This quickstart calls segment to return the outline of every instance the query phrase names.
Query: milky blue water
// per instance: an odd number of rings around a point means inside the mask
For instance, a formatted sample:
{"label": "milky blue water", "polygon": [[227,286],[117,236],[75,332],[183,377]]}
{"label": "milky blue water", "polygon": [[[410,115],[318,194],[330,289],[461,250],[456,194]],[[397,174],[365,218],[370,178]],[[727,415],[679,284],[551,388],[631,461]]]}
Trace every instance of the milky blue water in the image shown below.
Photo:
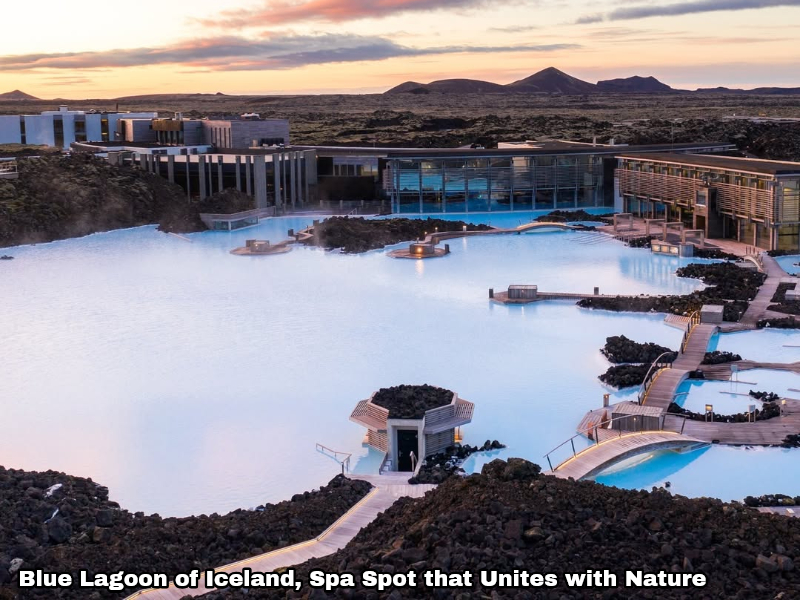
{"label": "milky blue water", "polygon": [[[380,387],[405,383],[427,383],[448,387],[476,404],[474,421],[462,430],[468,444],[496,438],[510,447],[495,456],[522,456],[535,461],[572,434],[584,412],[599,405],[606,390],[596,377],[609,366],[598,350],[611,334],[678,347],[682,332],[662,324],[663,316],[587,311],[563,301],[511,307],[489,303],[487,291],[518,283],[538,284],[542,290],[589,291],[595,286],[608,293],[687,293],[699,284],[673,275],[686,260],[627,248],[598,234],[550,231],[518,236],[490,236],[450,241],[451,255],[428,261],[395,260],[383,250],[355,256],[300,247],[280,256],[240,257],[228,253],[249,238],[282,239],[289,228],[299,229],[312,221],[310,216],[270,220],[246,231],[193,234],[190,242],[146,227],[8,250],[17,260],[0,263],[2,353],[0,465],[34,470],[54,469],[92,478],[110,487],[111,496],[128,509],[172,515],[220,512],[284,499],[299,491],[321,486],[340,470],[339,464],[314,451],[317,442],[352,454],[355,470],[374,471],[377,457],[362,445],[364,430],[347,419],[355,403]],[[732,496],[796,489],[800,471],[769,456],[753,481],[737,476],[747,451],[714,448],[685,464],[685,457],[634,470],[625,485],[641,488],[665,469],[674,482],[691,472],[693,493]],[[730,490],[716,481],[728,477]],[[697,476],[709,468],[715,477]]]}
{"label": "milky blue water", "polygon": [[800,375],[790,372],[776,370],[754,369],[739,372],[732,381],[709,381],[687,380],[678,389],[679,396],[677,402],[685,408],[700,413],[704,412],[706,404],[711,404],[717,414],[731,414],[745,412],[754,404],[759,410],[762,403],[749,396],[750,391],[774,392],[783,398],[800,398],[800,392],[791,391],[800,388]]}
{"label": "milky blue water", "polygon": [[800,255],[788,255],[784,256],[776,257],[776,260],[779,264],[786,272],[791,274],[800,273]]}
{"label": "milky blue water", "polygon": [[755,331],[729,333],[713,336],[709,344],[709,350],[717,350],[737,353],[744,359],[762,362],[793,362],[800,361],[800,333],[796,330],[763,329]]}

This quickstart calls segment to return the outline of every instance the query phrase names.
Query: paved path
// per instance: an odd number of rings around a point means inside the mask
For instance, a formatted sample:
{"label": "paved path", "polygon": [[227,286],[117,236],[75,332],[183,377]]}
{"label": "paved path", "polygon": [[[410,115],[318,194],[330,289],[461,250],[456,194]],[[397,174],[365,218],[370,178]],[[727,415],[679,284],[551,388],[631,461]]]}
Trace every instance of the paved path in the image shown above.
{"label": "paved path", "polygon": [[776,506],[778,507],[761,507],[757,508],[758,511],[763,513],[781,515],[795,518],[800,517],[800,506],[786,507]]}
{"label": "paved path", "polygon": [[699,440],[689,436],[665,431],[655,431],[642,433],[631,433],[612,438],[589,447],[556,467],[552,474],[558,477],[565,478],[571,477],[578,480],[590,477],[618,462],[636,455],[651,451],[667,449],[690,448],[704,444]]}
{"label": "paved path", "polygon": [[[360,530],[371,522],[403,496],[420,497],[436,487],[432,485],[411,485],[407,483],[410,474],[391,474],[370,476],[350,475],[351,479],[360,479],[373,483],[373,490],[326,530],[316,538],[217,568],[214,571],[227,573],[240,572],[246,567],[255,572],[270,572],[280,568],[301,564],[313,558],[318,558],[330,555],[342,548],[358,534]],[[130,596],[126,600],[136,598],[151,600],[178,600],[185,596],[200,596],[212,590],[202,586],[190,589],[178,589],[171,585],[168,589],[140,591]]]}
{"label": "paved path", "polygon": [[768,306],[773,305],[772,298],[775,293],[782,278],[787,276],[787,273],[783,270],[775,259],[764,252],[761,256],[763,267],[763,271],[767,274],[767,278],[763,285],[760,287],[755,299],[751,301],[746,311],[740,320],[739,324],[747,329],[756,329],[756,325],[759,320],[766,318],[777,318],[790,316],[783,314],[768,310]]}

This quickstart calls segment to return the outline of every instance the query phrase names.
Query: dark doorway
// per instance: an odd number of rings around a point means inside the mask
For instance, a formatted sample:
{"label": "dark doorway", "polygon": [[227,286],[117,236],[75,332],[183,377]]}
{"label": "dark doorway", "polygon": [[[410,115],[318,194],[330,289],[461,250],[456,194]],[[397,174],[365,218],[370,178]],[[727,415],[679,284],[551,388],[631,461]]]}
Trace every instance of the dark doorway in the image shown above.
{"label": "dark doorway", "polygon": [[398,464],[398,471],[413,471],[414,464],[412,464],[411,453],[413,452],[417,460],[419,459],[418,440],[418,430],[397,430]]}

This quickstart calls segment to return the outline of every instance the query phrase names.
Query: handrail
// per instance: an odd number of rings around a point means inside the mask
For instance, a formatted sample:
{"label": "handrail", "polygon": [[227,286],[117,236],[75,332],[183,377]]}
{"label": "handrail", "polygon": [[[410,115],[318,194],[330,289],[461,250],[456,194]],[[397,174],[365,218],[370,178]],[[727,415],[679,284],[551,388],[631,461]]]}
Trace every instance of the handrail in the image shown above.
{"label": "handrail", "polygon": [[667,351],[658,356],[651,365],[640,387],[638,395],[638,404],[641,405],[643,404],[650,387],[657,373],[664,368],[670,368],[673,362],[669,361],[661,361],[662,357],[672,354],[674,353],[671,351]]}
{"label": "handrail", "polygon": [[685,352],[686,348],[688,345],[689,339],[693,329],[696,325],[700,324],[701,317],[698,311],[694,311],[689,315],[689,320],[687,324],[687,328],[684,334],[681,344],[681,352]]}
{"label": "handrail", "polygon": [[[573,458],[592,447],[600,444],[598,433],[599,429],[614,429],[608,426],[615,421],[625,419],[629,420],[632,419],[635,424],[639,415],[622,415],[594,425],[591,430],[594,432],[594,444],[577,452],[574,445],[574,438],[583,437],[584,433],[578,433],[563,442],[544,455],[547,460],[551,471],[555,471],[563,462],[553,468],[550,456],[557,450],[569,442],[572,446]],[[619,429],[619,433],[617,437],[622,437],[623,433],[626,435],[633,434],[641,434],[650,432],[663,430],[666,414],[666,412],[659,417],[660,421],[659,429],[655,430],[649,429],[641,429],[638,431],[634,431]]]}
{"label": "handrail", "polygon": [[[353,454],[334,450],[316,442],[315,450],[323,454],[332,458],[342,466],[342,474],[344,474],[346,468],[349,473],[350,469],[350,459]],[[340,455],[345,456],[341,461],[338,457]]]}

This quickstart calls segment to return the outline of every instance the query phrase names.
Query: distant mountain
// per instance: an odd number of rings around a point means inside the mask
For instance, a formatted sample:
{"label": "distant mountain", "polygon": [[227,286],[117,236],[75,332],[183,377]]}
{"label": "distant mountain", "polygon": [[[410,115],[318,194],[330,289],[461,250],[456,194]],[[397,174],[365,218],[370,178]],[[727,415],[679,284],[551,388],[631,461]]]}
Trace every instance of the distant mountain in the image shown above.
{"label": "distant mountain", "polygon": [[541,93],[584,94],[597,92],[596,85],[575,78],[557,69],[550,67],[521,80],[505,85],[485,81],[469,79],[450,79],[440,80],[425,84],[413,81],[409,81],[399,85],[384,93],[389,94],[410,93],[415,94],[436,92],[445,94],[458,93],[464,94],[475,93]]}
{"label": "distant mountain", "polygon": [[422,94],[434,92],[447,94],[454,93],[466,94],[473,93],[508,93],[506,86],[486,81],[467,79],[447,79],[445,80],[439,80],[426,84],[410,81],[401,84],[385,92],[387,94],[410,93],[415,94]]}
{"label": "distant mountain", "polygon": [[548,67],[524,79],[512,83],[505,86],[509,91],[515,92],[554,93],[578,95],[598,92],[596,85],[573,77],[553,67]]}
{"label": "distant mountain", "polygon": [[631,77],[599,81],[597,82],[597,90],[601,92],[634,93],[647,93],[670,92],[677,91],[651,76],[646,77],[636,76]]}
{"label": "distant mountain", "polygon": [[446,93],[504,93],[507,91],[505,86],[490,82],[478,80],[466,79],[447,79],[432,82],[426,86],[428,89],[435,92]]}
{"label": "distant mountain", "polygon": [[40,99],[25,93],[19,90],[13,90],[15,91],[0,94],[0,101],[13,101],[38,100]]}
{"label": "distant mountain", "polygon": [[777,87],[761,87],[747,90],[738,88],[717,87],[715,88],[698,88],[695,92],[702,93],[714,93],[737,94],[773,95],[793,95],[800,94],[800,87],[789,88]]}

